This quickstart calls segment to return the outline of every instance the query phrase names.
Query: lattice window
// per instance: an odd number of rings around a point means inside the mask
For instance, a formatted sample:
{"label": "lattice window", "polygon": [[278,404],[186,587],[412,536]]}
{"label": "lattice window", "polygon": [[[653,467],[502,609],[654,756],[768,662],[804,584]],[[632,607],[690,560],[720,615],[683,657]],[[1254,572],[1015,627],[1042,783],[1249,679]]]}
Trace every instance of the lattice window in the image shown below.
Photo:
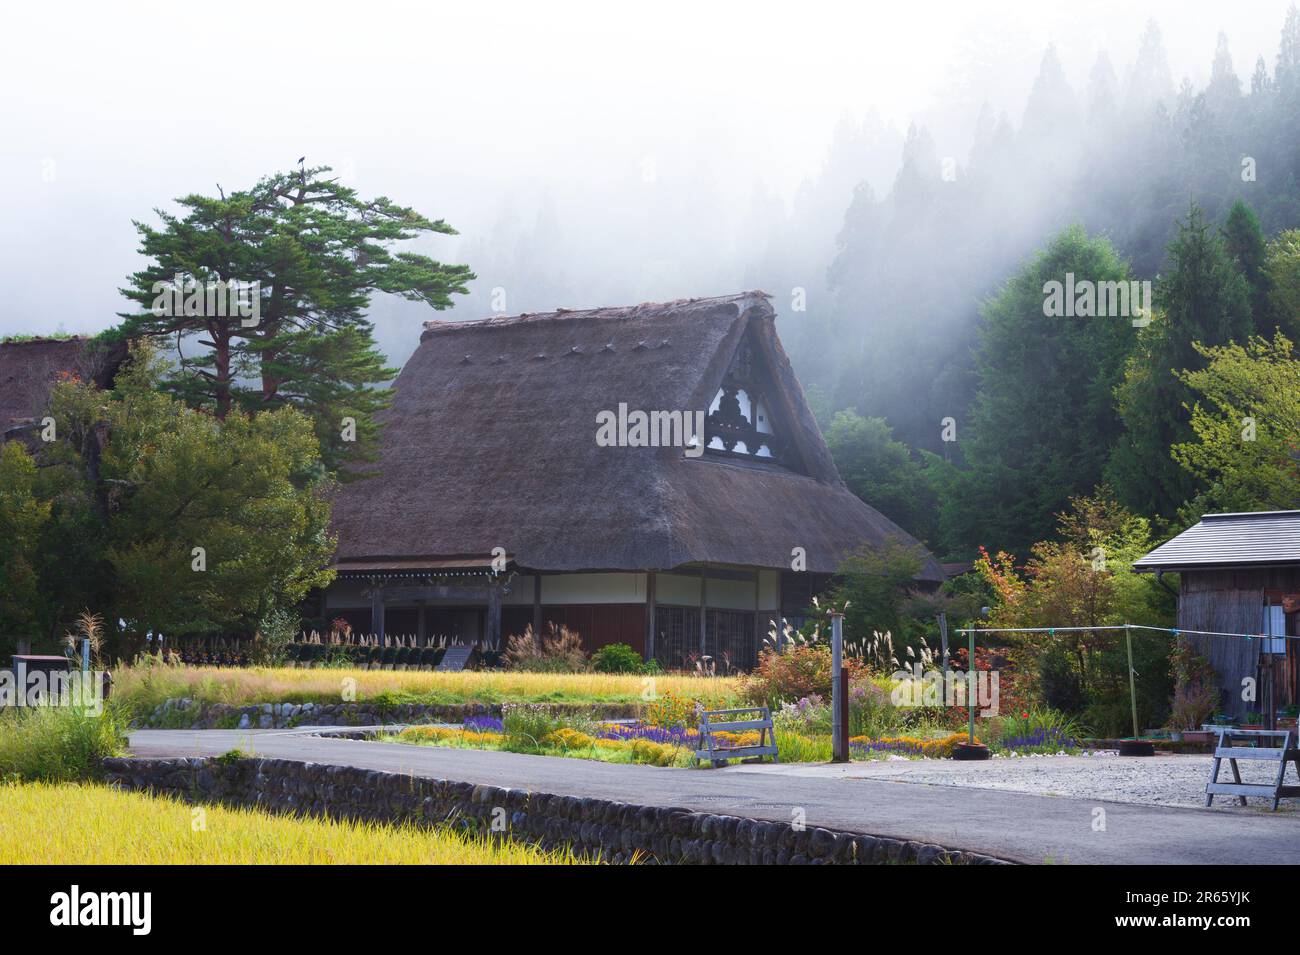
{"label": "lattice window", "polygon": [[772,399],[776,390],[756,345],[749,335],[740,344],[731,366],[710,407],[706,423],[706,449],[715,453],[786,463],[787,450],[774,417]]}
{"label": "lattice window", "polygon": [[751,612],[708,609],[705,617],[706,631],[702,655],[701,651],[698,608],[658,605],[656,609],[656,623],[655,658],[667,669],[690,669],[704,654],[712,659],[719,673],[725,672],[727,668],[749,670],[756,664],[759,639],[755,614]]}
{"label": "lattice window", "polygon": [[655,616],[656,633],[655,642],[655,657],[665,668],[680,669],[692,666],[691,661],[699,656],[699,608],[657,605]]}
{"label": "lattice window", "polygon": [[757,637],[754,612],[722,610],[707,610],[706,615],[706,651],[713,658],[718,674],[730,669],[751,670],[757,661]]}

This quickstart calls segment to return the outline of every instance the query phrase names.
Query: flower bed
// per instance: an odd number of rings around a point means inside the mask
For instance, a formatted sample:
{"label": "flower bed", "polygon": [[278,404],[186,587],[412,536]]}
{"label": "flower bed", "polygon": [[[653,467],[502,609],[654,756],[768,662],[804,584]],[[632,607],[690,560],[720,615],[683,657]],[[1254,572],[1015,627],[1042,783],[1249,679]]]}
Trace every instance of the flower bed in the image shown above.
{"label": "flower bed", "polygon": [[[505,704],[499,716],[484,713],[468,715],[461,726],[411,727],[388,739],[417,744],[489,749],[666,766],[689,766],[699,745],[699,733],[694,727],[703,703],[668,693],[645,705],[642,720],[617,720],[594,712],[539,703]],[[912,758],[948,759],[966,738],[940,708],[894,706],[882,685],[870,681],[854,688],[850,701],[850,757],[858,759]],[[999,755],[1046,755],[1077,750],[1077,726],[1055,711],[1032,708],[985,721],[980,727],[990,749]],[[782,705],[773,717],[780,762],[825,762],[831,760],[831,706],[815,693]],[[760,733],[752,731],[744,733],[717,733],[714,737],[733,747],[759,744]]]}
{"label": "flower bed", "polygon": [[[620,722],[574,719],[571,715],[548,712],[544,706],[509,707],[503,717],[485,715],[468,717],[461,726],[410,727],[383,739],[414,744],[498,750],[664,766],[690,766],[699,741],[698,729],[685,726],[658,726],[645,722]],[[860,736],[850,739],[851,756],[860,759],[876,759],[892,755],[920,758],[950,758],[954,745],[965,738],[963,734],[951,733],[932,738],[918,735],[894,736],[876,739]],[[831,758],[830,734],[784,729],[776,734],[782,762],[824,762]],[[732,746],[757,745],[760,739],[757,730],[740,733],[717,732],[714,737]]]}
{"label": "flower bed", "polygon": [[849,738],[851,755],[861,758],[869,758],[880,755],[898,755],[928,758],[950,758],[957,743],[965,742],[967,738],[965,734],[954,733],[932,739],[912,736],[888,737],[874,740],[861,736]]}
{"label": "flower bed", "polygon": [[501,718],[477,717],[466,721],[462,727],[410,727],[386,739],[398,742],[502,750],[664,766],[687,764],[694,751],[694,741],[699,734],[693,730],[660,728],[642,725],[596,724],[584,730],[568,726],[559,726],[539,736],[530,735],[521,740],[504,731]]}

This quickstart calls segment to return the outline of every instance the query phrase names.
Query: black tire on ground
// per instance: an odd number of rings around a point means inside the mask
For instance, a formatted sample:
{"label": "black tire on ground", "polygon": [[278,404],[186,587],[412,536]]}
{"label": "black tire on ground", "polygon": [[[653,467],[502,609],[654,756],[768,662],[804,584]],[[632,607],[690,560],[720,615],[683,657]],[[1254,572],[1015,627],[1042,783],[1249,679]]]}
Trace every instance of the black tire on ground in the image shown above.
{"label": "black tire on ground", "polygon": [[987,746],[977,743],[973,745],[966,743],[957,743],[954,748],[952,757],[954,760],[969,761],[987,760],[991,757]]}
{"label": "black tire on ground", "polygon": [[1120,739],[1119,744],[1119,755],[1139,757],[1155,755],[1154,743],[1148,740],[1134,739]]}

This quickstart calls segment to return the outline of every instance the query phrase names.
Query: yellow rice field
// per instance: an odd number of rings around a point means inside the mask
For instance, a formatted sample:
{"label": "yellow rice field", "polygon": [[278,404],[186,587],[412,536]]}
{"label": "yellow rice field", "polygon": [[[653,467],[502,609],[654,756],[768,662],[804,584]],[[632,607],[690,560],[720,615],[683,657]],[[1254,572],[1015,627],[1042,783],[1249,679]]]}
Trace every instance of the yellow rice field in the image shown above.
{"label": "yellow rice field", "polygon": [[339,702],[345,690],[354,691],[359,702],[384,694],[431,703],[493,703],[516,702],[637,703],[664,693],[723,706],[734,701],[738,682],[733,678],[658,674],[654,676],[590,673],[566,674],[484,671],[454,673],[334,669],[175,667],[124,668],[115,674],[114,695],[138,706],[155,706],[168,698],[188,697],[200,702],[239,705],[268,702]]}
{"label": "yellow rice field", "polygon": [[581,864],[569,854],[553,854],[507,842],[497,844],[451,832],[433,832],[416,828],[278,816],[257,811],[210,806],[195,807],[177,800],[88,784],[9,784],[0,784],[0,863],[13,864],[398,864],[511,865]]}

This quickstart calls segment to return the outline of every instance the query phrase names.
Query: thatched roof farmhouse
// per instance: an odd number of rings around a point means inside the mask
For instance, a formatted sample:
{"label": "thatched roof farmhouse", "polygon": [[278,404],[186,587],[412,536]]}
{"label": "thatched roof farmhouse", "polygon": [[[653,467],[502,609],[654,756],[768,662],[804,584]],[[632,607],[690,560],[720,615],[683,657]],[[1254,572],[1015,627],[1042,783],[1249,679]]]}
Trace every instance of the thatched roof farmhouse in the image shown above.
{"label": "thatched roof farmhouse", "polygon": [[[764,293],[453,323],[427,322],[418,348],[397,379],[375,476],[343,486],[335,505],[339,576],[323,609],[364,631],[441,636],[496,645],[502,635],[554,621],[578,630],[590,647],[619,640],[676,667],[698,651],[742,666],[752,662],[770,618],[798,615],[852,549],[910,536],[846,490],[775,332],[775,312]],[[648,441],[634,426],[637,412],[659,412]],[[942,568],[929,557],[920,578],[931,585],[943,579]],[[691,417],[704,423],[703,448],[691,440]],[[686,414],[680,435],[666,424],[672,411]]]}
{"label": "thatched roof farmhouse", "polygon": [[126,355],[125,344],[108,345],[86,337],[73,336],[64,338],[31,338],[0,342],[0,441],[27,436],[34,430],[48,403],[51,390],[58,381],[68,378],[90,381],[107,388]]}

